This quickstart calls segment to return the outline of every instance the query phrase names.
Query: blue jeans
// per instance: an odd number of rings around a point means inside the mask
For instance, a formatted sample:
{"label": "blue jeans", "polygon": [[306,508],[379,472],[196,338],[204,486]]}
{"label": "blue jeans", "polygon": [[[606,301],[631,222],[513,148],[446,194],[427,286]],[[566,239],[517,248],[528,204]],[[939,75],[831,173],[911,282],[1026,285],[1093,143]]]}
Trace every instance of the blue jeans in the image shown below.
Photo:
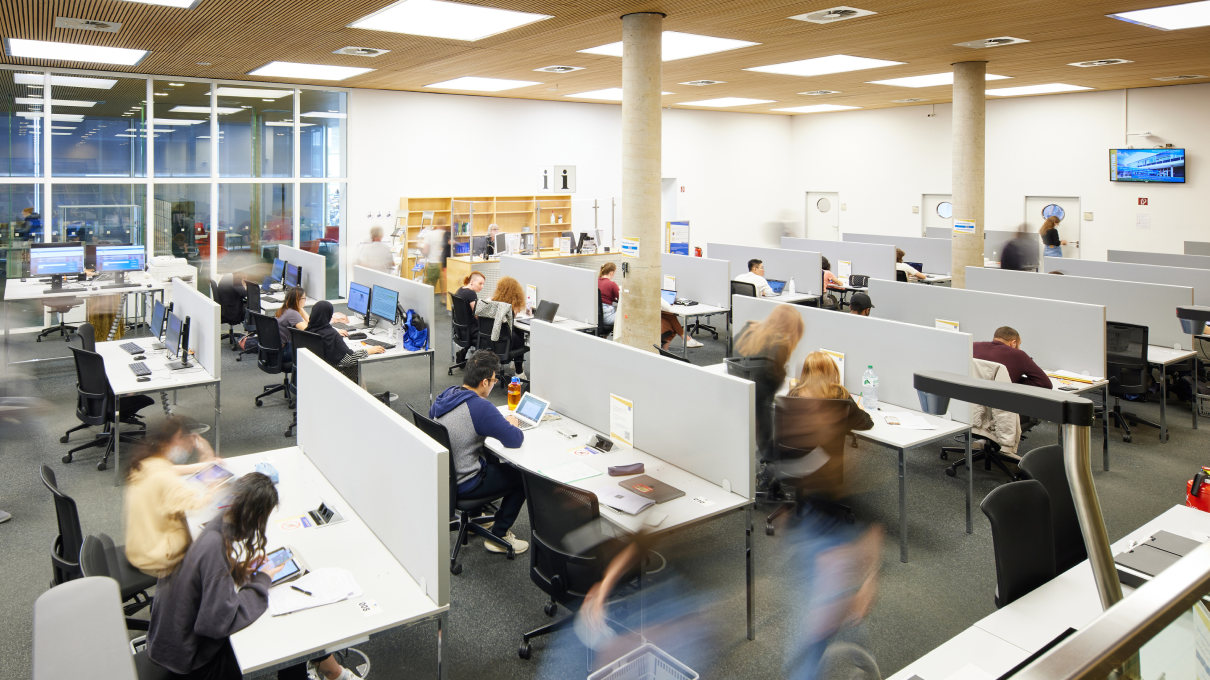
{"label": "blue jeans", "polygon": [[1063,257],[1062,251],[1060,246],[1046,246],[1044,249],[1044,256],[1053,257]]}

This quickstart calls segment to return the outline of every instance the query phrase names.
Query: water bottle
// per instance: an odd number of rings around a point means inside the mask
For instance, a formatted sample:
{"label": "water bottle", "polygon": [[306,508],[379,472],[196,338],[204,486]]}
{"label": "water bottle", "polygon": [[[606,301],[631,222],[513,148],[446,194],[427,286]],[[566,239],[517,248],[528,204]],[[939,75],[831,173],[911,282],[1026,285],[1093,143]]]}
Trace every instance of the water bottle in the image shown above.
{"label": "water bottle", "polygon": [[521,398],[522,388],[519,377],[513,376],[509,384],[507,390],[507,398],[509,411],[515,410]]}
{"label": "water bottle", "polygon": [[863,399],[863,404],[866,410],[870,411],[874,411],[878,409],[877,390],[878,382],[878,378],[874,372],[871,364],[864,373],[862,377]]}
{"label": "water bottle", "polygon": [[789,282],[786,288],[786,293],[791,294],[795,294],[796,290],[794,278],[792,277]]}

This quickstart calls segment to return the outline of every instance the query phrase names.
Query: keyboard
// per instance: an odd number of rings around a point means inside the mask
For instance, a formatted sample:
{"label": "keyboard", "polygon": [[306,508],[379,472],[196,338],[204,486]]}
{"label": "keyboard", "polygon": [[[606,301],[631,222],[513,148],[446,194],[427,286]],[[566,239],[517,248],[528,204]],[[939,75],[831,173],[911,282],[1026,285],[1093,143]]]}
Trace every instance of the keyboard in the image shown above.
{"label": "keyboard", "polygon": [[151,371],[144,362],[136,362],[129,365],[130,368],[135,375],[139,377],[147,376],[151,376]]}
{"label": "keyboard", "polygon": [[378,347],[382,347],[384,349],[391,349],[395,347],[395,344],[376,340],[367,338],[361,341],[365,343],[365,344]]}
{"label": "keyboard", "polygon": [[341,330],[352,331],[356,331],[363,330],[367,327],[358,325],[353,325],[337,322],[332,322],[330,325],[335,328]]}
{"label": "keyboard", "polygon": [[137,344],[132,342],[128,342],[120,345],[120,348],[125,351],[132,355],[142,354],[144,350]]}
{"label": "keyboard", "polygon": [[270,296],[263,296],[261,301],[266,301],[274,303],[283,303],[284,299]]}
{"label": "keyboard", "polygon": [[85,290],[85,287],[81,285],[73,285],[65,284],[58,288],[51,287],[43,290],[43,294],[51,294],[64,292],[79,291]]}
{"label": "keyboard", "polygon": [[98,286],[102,289],[116,289],[137,288],[141,287],[140,284],[128,283],[114,283],[112,284],[106,284]]}

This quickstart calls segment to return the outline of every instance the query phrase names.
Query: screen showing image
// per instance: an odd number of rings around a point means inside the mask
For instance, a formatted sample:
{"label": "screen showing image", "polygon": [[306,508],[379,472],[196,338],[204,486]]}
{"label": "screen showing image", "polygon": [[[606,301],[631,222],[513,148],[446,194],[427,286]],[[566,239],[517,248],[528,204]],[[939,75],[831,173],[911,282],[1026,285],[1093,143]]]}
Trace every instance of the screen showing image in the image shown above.
{"label": "screen showing image", "polygon": [[1110,149],[1110,181],[1139,182],[1185,183],[1185,149]]}
{"label": "screen showing image", "polygon": [[347,308],[351,311],[364,316],[368,313],[368,309],[370,294],[370,288],[355,282],[350,282],[349,285]]}
{"label": "screen showing image", "polygon": [[518,404],[516,410],[517,415],[531,422],[537,422],[539,417],[541,417],[544,407],[543,403],[527,394],[521,400]]}
{"label": "screen showing image", "polygon": [[674,303],[676,299],[676,291],[663,289],[661,292],[661,296],[666,303],[670,305]]}
{"label": "screen showing image", "polygon": [[192,478],[199,482],[209,485],[223,482],[234,477],[234,474],[219,465],[215,464],[210,466],[195,474]]}
{"label": "screen showing image", "polygon": [[46,247],[30,248],[30,271],[32,276],[45,276],[79,274],[83,271],[85,253],[83,245],[75,244],[70,246],[58,247]]}
{"label": "screen showing image", "polygon": [[272,270],[270,276],[271,279],[275,281],[281,281],[283,276],[285,266],[285,262],[280,259],[274,259]]}
{"label": "screen showing image", "polygon": [[144,270],[145,254],[144,246],[128,245],[113,245],[109,246],[96,246],[96,271],[101,272],[115,272],[140,271]]}
{"label": "screen showing image", "polygon": [[180,345],[182,325],[182,320],[174,314],[169,314],[167,322],[167,333],[164,344],[166,345],[167,352],[172,355],[176,354]]}
{"label": "screen showing image", "polygon": [[300,285],[301,281],[301,268],[302,267],[290,264],[286,264],[283,285],[287,287],[296,287]]}
{"label": "screen showing image", "polygon": [[166,311],[165,307],[161,301],[155,300],[153,306],[153,310],[151,318],[150,327],[153,336],[158,339],[163,336]]}
{"label": "screen showing image", "polygon": [[373,288],[370,310],[372,314],[390,322],[394,322],[396,318],[396,310],[398,302],[398,294],[396,291],[375,285]]}

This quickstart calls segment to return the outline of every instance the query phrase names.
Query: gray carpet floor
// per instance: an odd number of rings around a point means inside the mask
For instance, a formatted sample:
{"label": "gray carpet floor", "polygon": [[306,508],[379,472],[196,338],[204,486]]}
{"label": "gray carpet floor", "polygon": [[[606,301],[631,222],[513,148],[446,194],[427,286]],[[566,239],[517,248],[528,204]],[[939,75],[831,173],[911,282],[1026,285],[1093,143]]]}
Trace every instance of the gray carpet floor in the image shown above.
{"label": "gray carpet floor", "polygon": [[[909,452],[907,465],[910,562],[900,563],[897,480],[894,451],[864,442],[847,452],[847,465],[860,491],[850,502],[859,519],[886,528],[878,599],[864,625],[864,640],[886,677],[993,611],[995,576],[989,526],[976,504],[1005,477],[976,467],[974,534],[965,534],[964,475],[946,477],[936,444]],[[122,542],[121,490],[114,486],[114,470],[96,471],[99,449],[84,452],[70,465],[59,461],[70,445],[57,441],[74,424],[74,370],[70,361],[9,367],[3,375],[6,394],[42,397],[52,407],[19,423],[0,420],[0,506],[14,517],[0,528],[0,679],[28,678],[30,673],[32,605],[51,580],[49,550],[57,532],[53,501],[36,474],[43,462],[55,469],[61,488],[77,500],[85,534],[105,532]],[[769,508],[758,508],[755,535],[757,640],[745,641],[743,514],[734,514],[672,535],[658,546],[669,567],[647,578],[644,588],[689,593],[704,627],[672,627],[652,636],[657,644],[684,654],[680,659],[706,678],[782,678],[782,661],[802,648],[789,614],[805,580],[801,564],[789,554],[786,531],[769,538],[760,530]],[[518,659],[519,634],[551,621],[541,610],[546,598],[528,579],[528,554],[510,562],[474,541],[462,551],[463,573],[451,579],[452,604],[443,652],[449,678],[584,678],[587,657],[570,630],[534,641],[531,661]],[[1205,460],[1204,436],[1191,429],[1189,407],[1173,400],[1169,409],[1170,443],[1160,444],[1155,429],[1140,427],[1129,445],[1110,429],[1112,472],[1100,471],[1101,432],[1093,428],[1094,474],[1110,537],[1114,540],[1183,499],[1185,483]],[[294,444],[283,435],[292,416],[280,394],[271,397],[258,409],[253,397],[275,379],[258,371],[252,355],[237,363],[235,353],[223,352],[222,456],[230,457]],[[435,624],[428,623],[388,633],[360,646],[373,662],[372,677],[384,679],[434,677],[437,657]],[[401,396],[394,409],[405,414],[404,401],[420,406],[427,403],[427,366],[419,360],[380,363],[368,377],[371,390],[390,389]],[[433,324],[438,358],[437,392],[461,380],[459,370],[447,377],[449,323],[441,307]],[[70,354],[61,340],[37,343],[28,335],[11,338],[12,360]],[[178,411],[208,421],[213,396],[203,389],[180,391]],[[691,360],[703,365],[721,362],[726,342],[702,336],[705,347],[689,351]],[[1044,423],[1032,431],[1022,450],[1057,441],[1056,427]],[[1158,420],[1159,405],[1154,403],[1128,405],[1142,416]],[[164,418],[159,404],[144,411],[152,423]],[[529,534],[525,512],[514,529],[523,538]],[[83,442],[87,435],[77,432],[71,442]],[[498,389],[492,398],[502,402],[505,393]],[[685,395],[690,399],[708,399],[710,395]]]}

